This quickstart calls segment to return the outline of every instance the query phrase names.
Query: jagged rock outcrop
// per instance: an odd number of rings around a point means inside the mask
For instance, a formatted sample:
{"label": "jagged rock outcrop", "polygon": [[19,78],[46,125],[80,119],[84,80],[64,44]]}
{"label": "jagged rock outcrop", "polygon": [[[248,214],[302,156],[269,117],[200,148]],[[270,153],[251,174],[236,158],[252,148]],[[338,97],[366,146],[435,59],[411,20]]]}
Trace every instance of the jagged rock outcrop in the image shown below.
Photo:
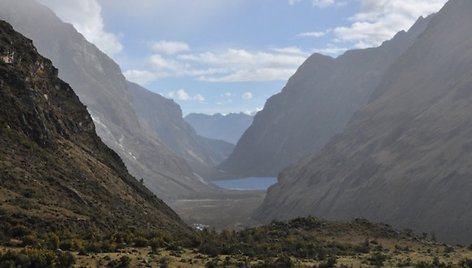
{"label": "jagged rock outcrop", "polygon": [[344,129],[348,121],[358,109],[367,103],[370,95],[375,89],[392,63],[404,52],[408,49],[425,28],[429,20],[421,18],[408,32],[401,31],[391,40],[376,48],[349,51],[336,59],[326,56],[315,54],[310,57],[306,61],[290,79],[281,93],[270,98],[266,103],[264,109],[255,116],[253,124],[244,134],[238,143],[231,156],[219,167],[229,173],[247,176],[275,176],[284,168],[300,159],[306,155],[320,149],[334,136]]}
{"label": "jagged rock outcrop", "polygon": [[432,19],[427,28],[407,51],[393,64],[372,96],[369,104],[362,108],[349,123],[347,129],[319,152],[308,157],[282,172],[278,183],[269,190],[267,198],[258,210],[257,217],[268,221],[274,218],[287,218],[309,214],[331,219],[342,219],[360,217],[375,221],[380,221],[420,232],[435,232],[438,239],[456,243],[470,243],[472,239],[472,194],[472,153],[472,45],[472,0],[451,0]]}
{"label": "jagged rock outcrop", "polygon": [[145,228],[149,231],[160,231],[175,235],[180,235],[191,232],[173,211],[128,173],[125,166],[117,154],[107,147],[96,134],[94,124],[91,117],[71,87],[57,77],[58,72],[51,62],[38,54],[31,41],[18,33],[6,22],[0,20],[0,114],[0,223],[3,238],[15,227],[22,226],[34,231],[43,232],[55,231],[85,234],[90,231],[107,233],[126,230],[132,227],[138,230]]}
{"label": "jagged rock outcrop", "polygon": [[242,113],[233,113],[225,115],[219,114],[210,115],[193,113],[186,116],[185,120],[194,128],[198,135],[209,138],[218,140],[222,140],[236,145],[243,134],[249,127],[252,124],[253,116]]}
{"label": "jagged rock outcrop", "polygon": [[143,178],[146,185],[155,193],[166,200],[191,197],[211,191],[210,187],[197,177],[186,161],[177,156],[160,141],[152,131],[140,125],[139,120],[135,113],[131,98],[128,92],[128,85],[118,65],[111,59],[90,43],[69,24],[65,24],[56,17],[52,11],[32,0],[1,0],[0,5],[0,18],[9,22],[20,32],[33,40],[39,52],[50,59],[59,69],[59,77],[70,84],[80,99],[87,107],[94,121],[98,135],[111,148],[117,152],[124,161],[131,174],[138,178]]}

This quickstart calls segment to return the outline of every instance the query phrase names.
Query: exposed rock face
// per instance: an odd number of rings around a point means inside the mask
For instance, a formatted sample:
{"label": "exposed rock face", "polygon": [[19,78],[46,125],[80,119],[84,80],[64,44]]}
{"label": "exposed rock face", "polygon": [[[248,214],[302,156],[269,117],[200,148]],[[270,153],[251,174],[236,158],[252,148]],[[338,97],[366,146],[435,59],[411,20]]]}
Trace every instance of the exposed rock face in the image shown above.
{"label": "exposed rock face", "polygon": [[193,113],[186,116],[185,119],[196,131],[198,135],[209,138],[218,140],[222,140],[236,145],[240,138],[253,122],[253,116],[242,113],[233,113],[225,115],[219,114],[210,115]]}
{"label": "exposed rock face", "polygon": [[70,86],[57,77],[57,70],[50,61],[39,55],[30,40],[15,32],[8,23],[0,20],[0,202],[2,230],[10,225],[21,224],[38,231],[69,231],[73,233],[85,232],[92,230],[107,232],[125,230],[131,227],[140,228],[145,226],[151,230],[167,231],[176,234],[190,232],[176,214],[127,172],[126,168],[118,155],[106,146],[96,134],[94,124],[90,115]]}
{"label": "exposed rock face", "polygon": [[330,142],[321,152],[309,156],[281,173],[278,184],[271,188],[265,201],[257,214],[259,219],[287,218],[309,214],[332,219],[360,217],[388,223],[422,232],[435,232],[439,239],[457,243],[470,243],[472,239],[472,194],[472,148],[472,27],[472,0],[451,0],[431,21],[428,27],[411,48],[398,59],[392,66],[373,95],[368,105],[361,109],[350,122],[346,130]]}
{"label": "exposed rock face", "polygon": [[314,54],[303,64],[289,81],[281,93],[270,98],[262,111],[255,116],[253,124],[243,135],[231,156],[220,167],[227,172],[247,176],[276,176],[283,168],[309,154],[322,148],[333,136],[342,131],[353,114],[368,101],[370,95],[377,86],[390,66],[404,51],[410,47],[418,35],[422,33],[428,22],[429,19],[420,19],[408,32],[400,32],[390,41],[385,42],[382,47],[350,51],[336,59],[318,54]]}
{"label": "exposed rock face", "polygon": [[118,65],[89,42],[70,25],[62,22],[48,9],[32,0],[1,0],[0,5],[0,18],[9,22],[20,32],[33,40],[40,53],[51,59],[54,64],[59,68],[59,76],[72,86],[82,102],[86,105],[94,121],[97,131],[103,142],[118,153],[124,161],[131,174],[138,178],[144,178],[145,183],[154,193],[167,200],[184,197],[189,197],[209,191],[209,187],[194,175],[192,170],[184,160],[178,157],[161,142],[152,131],[140,125],[128,92],[128,85]]}
{"label": "exposed rock face", "polygon": [[141,123],[155,133],[162,142],[164,144],[179,156],[186,160],[193,169],[197,172],[202,169],[210,169],[217,165],[227,158],[232,151],[234,146],[223,141],[200,137],[195,131],[183,118],[180,106],[172,100],[167,99],[140,86],[133,83],[129,83],[128,88],[133,101],[134,108]]}

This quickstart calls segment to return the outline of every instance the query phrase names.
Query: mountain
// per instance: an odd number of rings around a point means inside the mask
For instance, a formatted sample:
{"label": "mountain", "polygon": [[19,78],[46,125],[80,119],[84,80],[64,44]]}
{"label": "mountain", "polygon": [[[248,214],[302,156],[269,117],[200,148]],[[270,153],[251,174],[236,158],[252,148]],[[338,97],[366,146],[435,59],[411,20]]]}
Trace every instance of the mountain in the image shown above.
{"label": "mountain", "polygon": [[232,113],[225,115],[219,114],[210,115],[193,113],[188,115],[184,118],[196,131],[198,135],[213,139],[225,141],[229,143],[236,144],[244,133],[252,123],[254,117],[243,113]]}
{"label": "mountain", "polygon": [[355,115],[344,132],[335,138],[319,152],[311,155],[282,172],[276,185],[269,190],[267,198],[257,212],[257,218],[267,220],[275,218],[287,218],[309,214],[330,219],[361,217],[375,221],[380,221],[419,231],[434,232],[439,239],[456,243],[470,243],[472,239],[472,196],[469,191],[472,187],[472,75],[472,30],[469,26],[472,22],[472,0],[451,0],[431,21],[424,32],[417,40],[392,66],[372,96],[369,103]]}
{"label": "mountain", "polygon": [[146,185],[159,196],[167,200],[194,196],[198,193],[204,193],[210,191],[209,186],[196,176],[186,162],[168,149],[156,136],[152,131],[140,125],[139,120],[135,113],[131,97],[128,92],[128,85],[118,65],[111,59],[90,43],[70,25],[64,23],[57,18],[52,11],[32,0],[1,0],[0,5],[0,18],[5,20],[12,24],[14,28],[32,40],[41,54],[51,59],[55,66],[59,68],[59,76],[73,87],[80,99],[87,107],[94,121],[98,134],[105,144],[117,152],[124,161],[131,174],[138,178],[143,178]]}
{"label": "mountain", "polygon": [[132,98],[135,111],[142,124],[146,126],[154,132],[164,144],[179,156],[183,158],[193,167],[205,166],[210,167],[215,166],[222,162],[230,154],[234,147],[229,143],[199,136],[193,128],[183,118],[182,111],[179,105],[172,100],[165,98],[158,94],[152,92],[134,83],[128,82],[128,89]]}
{"label": "mountain", "polygon": [[140,86],[134,83],[128,82],[128,89],[132,99],[133,105],[141,124],[154,132],[163,143],[180,157],[186,160],[193,169],[198,173],[202,175],[206,174],[205,169],[210,169],[219,164],[230,155],[235,146],[223,141],[206,138],[199,136],[191,126],[183,118],[180,106],[172,100],[167,99]]}
{"label": "mountain", "polygon": [[119,156],[105,145],[96,134],[94,124],[91,117],[71,87],[57,77],[58,72],[51,62],[38,54],[31,41],[18,33],[6,22],[0,20],[0,105],[2,109],[0,113],[0,215],[2,239],[9,235],[18,235],[19,230],[35,231],[39,233],[54,232],[65,232],[86,234],[122,231],[131,228],[140,231],[144,226],[149,231],[163,231],[171,235],[191,233],[174,212],[129,174]]}
{"label": "mountain", "polygon": [[375,90],[390,65],[407,49],[411,46],[417,36],[423,32],[430,18],[425,19],[421,18],[408,32],[401,31],[391,40],[376,48],[349,51],[336,59],[318,54],[311,55],[306,61],[289,80],[282,92],[270,98],[266,103],[264,109],[255,116],[253,123],[240,140],[231,156],[221,164],[220,168],[230,173],[246,176],[275,176],[284,168],[300,159],[306,155],[322,148],[333,136],[342,131],[353,114],[367,102],[371,93]]}

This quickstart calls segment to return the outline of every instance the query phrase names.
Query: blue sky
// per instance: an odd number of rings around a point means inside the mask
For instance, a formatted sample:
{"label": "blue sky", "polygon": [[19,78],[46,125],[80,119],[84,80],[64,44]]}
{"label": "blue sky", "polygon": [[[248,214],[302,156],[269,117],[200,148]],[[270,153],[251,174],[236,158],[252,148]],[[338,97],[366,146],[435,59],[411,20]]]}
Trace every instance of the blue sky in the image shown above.
{"label": "blue sky", "polygon": [[179,103],[185,114],[193,112],[208,113],[253,112],[262,108],[267,98],[279,92],[300,64],[311,54],[317,52],[335,57],[347,49],[376,46],[393,36],[396,32],[409,28],[419,16],[424,16],[439,10],[447,0],[132,0],[38,0],[54,10],[60,18],[73,24],[87,39],[95,44],[118,62],[127,78]]}

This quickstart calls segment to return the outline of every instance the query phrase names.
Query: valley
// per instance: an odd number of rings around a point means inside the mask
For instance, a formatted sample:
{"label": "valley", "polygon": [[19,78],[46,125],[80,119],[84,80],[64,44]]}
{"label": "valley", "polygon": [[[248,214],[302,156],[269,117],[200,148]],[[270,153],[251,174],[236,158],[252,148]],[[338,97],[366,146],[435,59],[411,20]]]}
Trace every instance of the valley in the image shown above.
{"label": "valley", "polygon": [[[472,267],[472,27],[472,0],[413,1],[407,5],[400,0],[373,2],[363,0],[350,2],[283,1],[284,14],[298,14],[290,21],[308,23],[299,15],[311,9],[316,18],[327,22],[323,12],[352,11],[343,21],[356,27],[384,19],[403,20],[402,26],[387,22],[393,28],[374,43],[362,42],[372,31],[340,38],[351,27],[330,27],[321,32],[289,33],[293,38],[282,37],[301,46],[268,46],[266,50],[227,48],[235,31],[211,46],[193,29],[209,27],[203,21],[167,32],[158,23],[137,29],[105,27],[105,16],[119,26],[118,17],[134,23],[147,13],[140,2],[119,16],[115,12],[130,3],[126,0],[110,8],[108,0],[73,0],[66,2],[51,0],[0,0],[0,268],[135,267],[224,267],[267,268],[312,267],[323,268],[374,267]],[[317,50],[306,46],[307,38],[349,45],[341,50]],[[272,34],[288,32],[290,27],[273,28],[243,40],[257,43]],[[192,37],[195,44],[163,38],[152,42],[157,33],[169,36]],[[210,19],[211,12],[198,5],[195,14]],[[220,4],[234,11],[244,8],[237,2]],[[143,39],[144,29],[157,31]],[[158,11],[150,1],[145,9]],[[215,23],[214,29],[233,24]],[[162,10],[173,4],[163,0]],[[388,10],[395,10],[393,17],[383,14]],[[109,33],[119,28],[127,34]],[[264,14],[258,8],[247,13]],[[220,20],[235,19],[228,15]],[[128,16],[134,11],[141,16]],[[115,52],[108,51],[113,43]],[[283,4],[271,3],[272,8]]]}

